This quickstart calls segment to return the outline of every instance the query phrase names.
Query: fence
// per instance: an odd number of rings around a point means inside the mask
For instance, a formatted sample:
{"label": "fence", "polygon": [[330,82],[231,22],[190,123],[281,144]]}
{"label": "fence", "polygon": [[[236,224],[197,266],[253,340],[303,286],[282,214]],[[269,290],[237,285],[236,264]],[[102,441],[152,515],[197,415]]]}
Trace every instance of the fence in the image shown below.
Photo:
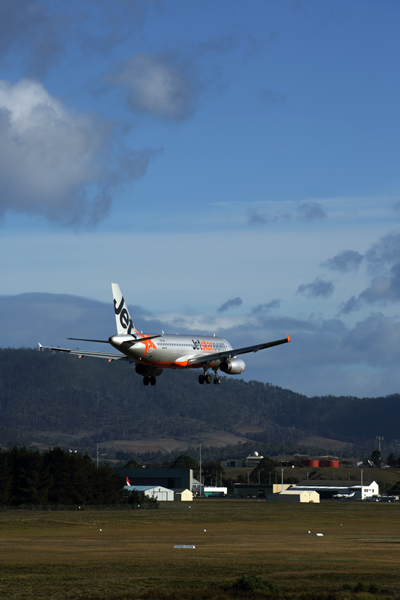
{"label": "fence", "polygon": [[148,503],[140,505],[134,504],[113,504],[91,505],[64,505],[60,504],[54,505],[41,505],[27,504],[4,506],[0,508],[0,512],[34,511],[110,511],[127,511],[154,508]]}

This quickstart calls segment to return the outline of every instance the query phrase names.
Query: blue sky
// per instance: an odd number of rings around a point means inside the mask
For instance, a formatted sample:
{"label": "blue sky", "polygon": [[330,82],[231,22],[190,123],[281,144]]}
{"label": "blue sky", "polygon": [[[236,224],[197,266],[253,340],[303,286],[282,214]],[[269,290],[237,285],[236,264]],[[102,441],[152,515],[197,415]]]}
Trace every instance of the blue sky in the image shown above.
{"label": "blue sky", "polygon": [[339,394],[369,396],[399,392],[400,290],[400,43],[398,32],[400,5],[396,0],[309,1],[235,0],[87,0],[73,1],[16,0],[0,5],[0,261],[3,346],[46,344],[65,345],[68,335],[109,335],[113,322],[109,283],[118,282],[142,329],[221,334],[236,345],[292,336],[291,345],[248,356],[245,378],[266,381],[307,394]]}

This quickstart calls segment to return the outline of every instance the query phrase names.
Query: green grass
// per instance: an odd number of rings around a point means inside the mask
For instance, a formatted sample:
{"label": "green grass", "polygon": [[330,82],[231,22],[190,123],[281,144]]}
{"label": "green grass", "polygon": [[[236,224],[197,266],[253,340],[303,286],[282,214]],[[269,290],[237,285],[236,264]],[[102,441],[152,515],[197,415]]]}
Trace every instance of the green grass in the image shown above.
{"label": "green grass", "polygon": [[[400,504],[322,503],[318,506],[233,500],[200,500],[192,503],[162,503],[159,511],[105,512],[32,512],[0,514],[0,598],[14,600],[25,598],[62,600],[76,598],[83,600],[142,598],[156,599],[185,598],[231,598],[240,597],[309,599],[314,598],[383,598],[400,596]],[[195,544],[196,550],[174,549],[174,544]],[[325,537],[316,537],[315,532],[322,532]]]}

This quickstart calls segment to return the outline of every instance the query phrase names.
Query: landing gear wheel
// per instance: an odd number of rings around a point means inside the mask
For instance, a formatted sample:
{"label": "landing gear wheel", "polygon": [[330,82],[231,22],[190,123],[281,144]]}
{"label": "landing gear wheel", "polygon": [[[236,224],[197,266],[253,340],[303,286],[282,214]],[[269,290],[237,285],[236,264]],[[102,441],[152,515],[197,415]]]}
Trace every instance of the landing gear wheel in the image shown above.
{"label": "landing gear wheel", "polygon": [[150,385],[149,384],[149,379],[146,375],[144,378],[143,376],[143,384],[146,386]]}
{"label": "landing gear wheel", "polygon": [[212,379],[211,375],[210,374],[206,374],[208,375],[205,375],[205,380],[207,384],[210,384]]}
{"label": "landing gear wheel", "polygon": [[152,376],[150,378],[150,383],[152,386],[156,385],[156,377]]}
{"label": "landing gear wheel", "polygon": [[214,380],[214,384],[220,384],[221,382],[221,380],[217,377],[215,377]]}
{"label": "landing gear wheel", "polygon": [[205,378],[206,377],[202,374],[200,374],[198,378],[198,380],[200,384],[204,384]]}

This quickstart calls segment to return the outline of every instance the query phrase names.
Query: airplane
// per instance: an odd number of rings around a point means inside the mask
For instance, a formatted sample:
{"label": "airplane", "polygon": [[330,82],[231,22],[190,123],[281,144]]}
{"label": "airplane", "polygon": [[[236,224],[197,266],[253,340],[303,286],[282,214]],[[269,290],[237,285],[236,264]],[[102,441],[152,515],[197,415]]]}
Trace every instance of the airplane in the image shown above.
{"label": "airplane", "polygon": [[197,377],[200,384],[211,384],[212,378],[209,369],[214,370],[214,384],[220,384],[218,369],[226,374],[241,374],[245,369],[245,362],[236,356],[252,352],[290,342],[290,337],[275,341],[234,349],[226,339],[214,336],[199,337],[195,335],[183,335],[147,334],[139,333],[134,326],[125,301],[118,284],[111,283],[117,330],[117,335],[110,336],[108,340],[100,340],[76,338],[67,338],[71,340],[111,344],[120,354],[109,352],[97,352],[39,345],[39,351],[43,348],[55,351],[67,352],[80,358],[87,357],[106,359],[109,363],[118,360],[122,360],[134,363],[136,372],[143,377],[143,385],[156,385],[156,377],[160,376],[164,369],[177,369],[202,368],[204,372]]}

